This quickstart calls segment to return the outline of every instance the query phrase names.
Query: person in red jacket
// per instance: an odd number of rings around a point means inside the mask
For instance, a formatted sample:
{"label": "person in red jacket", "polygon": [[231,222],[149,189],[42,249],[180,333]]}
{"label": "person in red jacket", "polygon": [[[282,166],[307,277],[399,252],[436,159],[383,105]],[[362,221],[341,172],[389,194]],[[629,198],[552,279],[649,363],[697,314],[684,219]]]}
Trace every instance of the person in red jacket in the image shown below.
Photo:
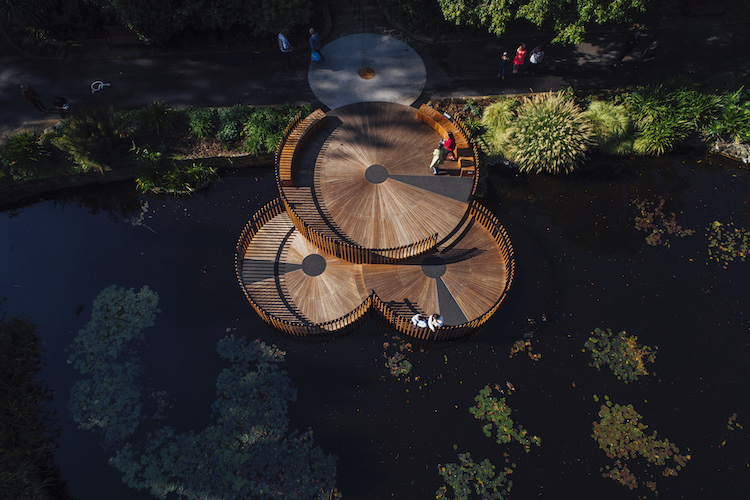
{"label": "person in red jacket", "polygon": [[455,152],[456,146],[456,142],[454,136],[452,132],[448,132],[447,135],[448,137],[441,142],[442,147],[446,150],[447,153],[446,158],[455,161],[456,159]]}

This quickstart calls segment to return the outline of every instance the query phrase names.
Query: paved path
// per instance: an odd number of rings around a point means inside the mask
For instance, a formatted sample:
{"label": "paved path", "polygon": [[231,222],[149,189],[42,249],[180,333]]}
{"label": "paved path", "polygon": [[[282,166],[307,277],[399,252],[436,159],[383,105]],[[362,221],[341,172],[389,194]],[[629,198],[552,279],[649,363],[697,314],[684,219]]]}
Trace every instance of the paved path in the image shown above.
{"label": "paved path", "polygon": [[[303,44],[294,54],[291,70],[286,69],[278,51],[271,45],[267,51],[201,55],[154,55],[146,51],[137,58],[116,58],[123,53],[101,49],[93,55],[106,58],[88,58],[92,53],[78,54],[74,52],[64,61],[39,61],[20,54],[0,38],[0,133],[43,117],[20,96],[19,83],[30,82],[48,104],[56,94],[66,96],[73,107],[92,104],[129,108],[140,107],[154,100],[162,100],[175,107],[245,104],[269,104],[287,102],[322,102],[308,84],[309,54]],[[426,72],[426,81],[420,99],[490,95],[575,88],[614,88],[648,82],[676,74],[734,71],[750,72],[748,16],[744,4],[728,0],[724,3],[736,11],[720,16],[674,18],[646,34],[641,46],[645,47],[650,40],[659,39],[660,51],[651,68],[636,69],[637,58],[628,57],[622,67],[613,68],[613,62],[624,41],[623,33],[591,33],[584,43],[570,47],[547,45],[543,71],[536,76],[520,76],[503,80],[497,79],[497,62],[503,49],[512,53],[522,40],[530,46],[549,41],[543,37],[508,37],[452,43],[425,44],[409,41],[409,47],[422,58]],[[353,16],[355,27],[344,14],[333,12],[333,28],[324,41],[323,53],[328,45],[334,47],[340,36],[352,34],[364,25]],[[112,85],[92,95],[89,84],[97,79]],[[376,16],[376,22],[364,24],[366,30],[377,31],[381,18]]]}

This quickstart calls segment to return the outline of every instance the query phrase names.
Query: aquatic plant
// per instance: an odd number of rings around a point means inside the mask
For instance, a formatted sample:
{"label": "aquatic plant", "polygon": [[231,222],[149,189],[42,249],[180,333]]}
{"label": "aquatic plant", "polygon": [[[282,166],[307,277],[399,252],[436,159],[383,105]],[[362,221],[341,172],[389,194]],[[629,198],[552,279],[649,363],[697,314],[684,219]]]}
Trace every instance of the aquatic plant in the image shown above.
{"label": "aquatic plant", "polygon": [[159,295],[145,286],[139,290],[119,288],[113,285],[101,291],[94,301],[90,320],[85,329],[80,330],[69,348],[73,352],[67,361],[86,378],[75,383],[71,389],[68,406],[72,416],[82,429],[101,431],[106,445],[117,445],[134,433],[142,418],[143,404],[141,376],[143,370],[137,351],[138,344],[144,339],[143,329],[153,326],[158,309]]}
{"label": "aquatic plant", "polygon": [[636,336],[627,336],[625,330],[614,334],[610,329],[604,330],[596,328],[584,345],[591,354],[593,361],[589,365],[598,369],[602,366],[609,366],[617,378],[627,383],[638,379],[640,376],[649,374],[646,368],[646,364],[655,362],[657,347],[651,347],[638,344]]}
{"label": "aquatic plant", "polygon": [[538,173],[545,172],[555,174],[572,172],[586,156],[594,141],[593,128],[579,106],[575,102],[571,96],[559,92],[536,95],[530,98],[524,98],[515,113],[515,117],[507,127],[502,137],[502,149],[508,159],[520,166],[520,171]]}
{"label": "aquatic plant", "polygon": [[521,352],[525,352],[529,355],[527,356],[534,361],[539,361],[541,358],[541,354],[532,352],[532,344],[530,340],[526,339],[520,339],[515,342],[511,347],[510,351],[509,358],[513,358],[517,353]]}
{"label": "aquatic plant", "polygon": [[40,169],[48,165],[51,158],[51,153],[39,139],[40,135],[40,131],[25,131],[11,135],[5,139],[0,149],[0,164],[13,180],[20,181],[29,179],[37,175]]}
{"label": "aquatic plant", "polygon": [[389,370],[390,374],[395,377],[399,377],[403,375],[407,375],[411,372],[412,364],[401,352],[397,352],[390,356],[385,353],[384,354],[386,361],[385,365]]}
{"label": "aquatic plant", "polygon": [[637,230],[649,233],[646,238],[646,243],[653,246],[662,245],[669,247],[669,241],[665,236],[665,234],[681,237],[689,236],[694,234],[694,230],[685,229],[676,223],[676,215],[673,211],[668,215],[662,210],[665,203],[664,198],[660,197],[658,205],[646,199],[635,199],[630,203],[634,204],[638,212],[635,218],[635,226]]}
{"label": "aquatic plant", "polygon": [[745,429],[742,425],[737,422],[737,413],[733,413],[728,419],[727,424],[727,428],[728,430]]}
{"label": "aquatic plant", "polygon": [[[436,491],[436,500],[450,499],[448,488],[451,488],[454,500],[467,500],[471,498],[479,498],[483,500],[504,500],[510,492],[512,487],[512,480],[508,477],[514,472],[512,467],[504,467],[501,471],[487,459],[477,463],[473,461],[471,454],[467,452],[458,455],[459,463],[438,464],[438,471],[448,485],[442,486]],[[476,496],[471,495],[476,492]]]}
{"label": "aquatic plant", "polygon": [[[613,459],[614,463],[603,470],[602,475],[616,481],[632,490],[638,487],[643,480],[638,478],[632,470],[636,464],[645,462],[645,467],[657,467],[661,469],[661,475],[665,477],[676,476],[692,457],[688,455],[682,455],[678,447],[666,439],[660,439],[655,431],[650,434],[645,432],[648,427],[640,421],[642,417],[631,404],[625,406],[614,404],[605,396],[606,404],[601,405],[599,413],[600,422],[593,422],[593,437],[609,459]],[[656,492],[656,481],[647,481],[645,486]]]}
{"label": "aquatic plant", "polygon": [[[312,432],[289,431],[288,406],[297,394],[287,373],[278,368],[284,357],[284,352],[260,342],[229,336],[218,342],[216,352],[231,365],[219,374],[216,384],[216,400],[212,406],[214,422],[197,433],[177,434],[174,428],[167,426],[152,430],[141,440],[136,439],[136,430],[145,417],[148,403],[155,412],[154,418],[162,418],[166,408],[164,392],[145,388],[142,383],[143,368],[136,349],[143,338],[143,329],[152,325],[157,312],[158,296],[145,286],[138,292],[111,287],[102,291],[95,301],[91,320],[85,329],[81,330],[71,346],[74,352],[69,361],[83,374],[91,377],[76,383],[71,392],[69,409],[81,428],[96,431],[104,436],[104,443],[116,451],[110,463],[123,473],[123,479],[130,487],[147,490],[161,499],[174,492],[185,498],[255,498],[330,499],[339,497],[335,485],[335,457],[324,453],[313,441]],[[148,401],[149,393],[155,401]]]}
{"label": "aquatic plant", "polygon": [[541,438],[534,436],[528,436],[528,431],[520,425],[516,425],[511,417],[512,409],[508,406],[504,397],[498,398],[492,396],[492,389],[487,384],[475,398],[476,406],[472,406],[469,410],[477,419],[485,422],[482,428],[483,433],[488,437],[493,437],[493,427],[495,431],[495,437],[498,444],[508,443],[512,441],[516,441],[524,446],[526,453],[530,451],[531,444],[541,446]]}
{"label": "aquatic plant", "polygon": [[709,257],[719,262],[725,270],[729,263],[738,260],[744,262],[750,253],[750,231],[743,228],[736,228],[733,223],[722,223],[718,221],[714,221],[706,230],[706,235],[709,241],[708,246]]}
{"label": "aquatic plant", "polygon": [[197,433],[177,434],[173,427],[164,427],[149,433],[144,442],[136,445],[129,443],[119,449],[109,462],[123,473],[123,481],[133,488],[147,491],[159,498],[166,498],[171,492],[186,498],[289,498],[302,500],[339,498],[335,486],[335,457],[324,453],[320,447],[314,445],[312,432],[289,432],[288,403],[296,399],[296,392],[287,373],[278,368],[286,353],[258,340],[252,341],[228,335],[217,343],[217,353],[231,365],[220,373],[216,385],[216,400],[211,407],[215,422]]}

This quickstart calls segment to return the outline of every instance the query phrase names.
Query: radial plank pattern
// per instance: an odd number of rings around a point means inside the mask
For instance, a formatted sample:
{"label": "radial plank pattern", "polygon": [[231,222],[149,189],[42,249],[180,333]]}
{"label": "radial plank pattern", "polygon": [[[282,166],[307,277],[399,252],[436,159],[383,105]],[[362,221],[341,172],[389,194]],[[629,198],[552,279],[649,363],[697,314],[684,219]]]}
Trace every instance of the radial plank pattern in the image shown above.
{"label": "radial plank pattern", "polygon": [[[300,156],[298,169],[304,169],[304,163],[314,163],[312,192],[318,217],[342,240],[367,248],[380,249],[407,246],[438,233],[438,240],[448,235],[466,214],[474,180],[446,175],[434,176],[429,167],[434,150],[442,137],[431,128],[416,120],[416,109],[406,106],[387,103],[360,103],[333,110],[327,114],[328,124],[320,129],[311,141],[315,146]],[[321,226],[310,219],[310,225]]]}
{"label": "radial plank pattern", "polygon": [[260,308],[275,317],[293,323],[324,323],[346,315],[361,304],[369,296],[362,286],[361,267],[321,252],[297,231],[286,213],[282,213],[264,225],[258,232],[242,258],[242,277],[247,292]]}
{"label": "radial plank pattern", "polygon": [[471,223],[460,240],[449,248],[440,249],[427,255],[410,259],[402,263],[362,266],[365,288],[375,290],[379,297],[401,315],[419,312],[425,314],[439,313],[443,316],[447,325],[459,325],[478,318],[492,308],[505,292],[508,277],[505,259],[500,248],[487,230],[477,223]]}

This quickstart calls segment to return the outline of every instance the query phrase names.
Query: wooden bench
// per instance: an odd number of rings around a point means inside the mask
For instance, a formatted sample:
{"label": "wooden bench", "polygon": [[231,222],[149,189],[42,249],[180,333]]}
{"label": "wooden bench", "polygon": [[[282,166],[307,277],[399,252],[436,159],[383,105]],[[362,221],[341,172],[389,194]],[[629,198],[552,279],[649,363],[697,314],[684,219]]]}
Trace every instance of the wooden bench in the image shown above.
{"label": "wooden bench", "polygon": [[306,135],[316,130],[325,123],[326,117],[325,113],[321,109],[317,109],[298,123],[286,138],[278,157],[279,178],[282,186],[292,186],[292,168],[297,149],[301,144]]}
{"label": "wooden bench", "polygon": [[121,46],[138,45],[146,45],[146,42],[141,39],[136,32],[127,27],[119,26],[105,26],[105,41],[110,49],[115,45]]}
{"label": "wooden bench", "polygon": [[456,124],[448,117],[426,104],[422,104],[416,114],[417,120],[426,124],[435,130],[445,140],[448,136],[448,132],[452,132],[456,143],[456,149],[455,154],[458,164],[458,174],[461,176],[471,176],[475,175],[475,163],[472,149],[467,138]]}

